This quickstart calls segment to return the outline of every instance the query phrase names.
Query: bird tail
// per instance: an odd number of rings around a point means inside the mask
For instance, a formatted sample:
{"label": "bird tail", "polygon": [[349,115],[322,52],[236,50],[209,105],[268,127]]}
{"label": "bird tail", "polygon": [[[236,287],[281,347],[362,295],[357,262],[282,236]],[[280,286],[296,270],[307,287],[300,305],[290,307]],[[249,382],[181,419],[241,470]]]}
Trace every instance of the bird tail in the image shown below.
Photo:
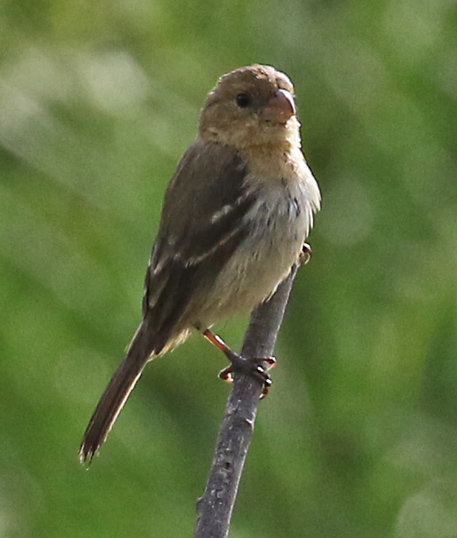
{"label": "bird tail", "polygon": [[148,337],[146,328],[144,324],[139,327],[124,359],[115,372],[101,397],[99,402],[91,418],[84,434],[80,449],[79,456],[81,463],[90,462],[100,449],[140,376],[147,362],[153,358],[150,339]]}

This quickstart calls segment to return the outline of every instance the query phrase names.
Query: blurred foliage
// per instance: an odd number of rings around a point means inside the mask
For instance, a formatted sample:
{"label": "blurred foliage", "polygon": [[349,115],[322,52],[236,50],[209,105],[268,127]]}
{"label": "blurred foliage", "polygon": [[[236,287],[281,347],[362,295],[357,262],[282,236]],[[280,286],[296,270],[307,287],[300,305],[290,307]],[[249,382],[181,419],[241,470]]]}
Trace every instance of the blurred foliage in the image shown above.
{"label": "blurred foliage", "polygon": [[[80,438],[95,404],[140,319],[143,274],[157,227],[163,191],[180,156],[195,135],[199,108],[218,75],[242,65],[263,61],[287,72],[296,84],[306,155],[323,191],[323,207],[310,240],[315,254],[311,264],[300,271],[278,345],[274,390],[262,405],[233,520],[231,537],[352,538],[455,538],[457,534],[457,257],[456,122],[457,78],[457,4],[451,0],[385,0],[366,2],[321,0],[249,1],[85,0],[2,0],[0,4],[0,199],[1,340],[0,536],[9,538],[172,537],[193,535],[196,499],[203,492],[218,426],[229,389],[215,377],[225,361],[197,335],[175,352],[149,366],[98,458],[87,473],[76,460]],[[247,319],[217,327],[229,342],[239,346]]]}

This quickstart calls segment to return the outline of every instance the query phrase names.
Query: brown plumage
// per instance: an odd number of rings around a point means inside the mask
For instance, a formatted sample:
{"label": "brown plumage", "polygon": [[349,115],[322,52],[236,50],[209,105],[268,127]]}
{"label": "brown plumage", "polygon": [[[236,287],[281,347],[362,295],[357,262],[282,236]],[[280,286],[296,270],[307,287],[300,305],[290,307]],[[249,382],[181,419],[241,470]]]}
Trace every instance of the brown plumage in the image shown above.
{"label": "brown plumage", "polygon": [[238,69],[220,78],[217,85],[209,94],[201,114],[198,137],[183,156],[166,191],[158,235],[154,245],[146,277],[142,322],[133,339],[126,356],[116,371],[101,398],[85,432],[80,451],[80,461],[91,459],[99,450],[147,362],[183,342],[194,328],[204,331],[217,321],[252,309],[272,294],[298,258],[320,202],[319,190],[300,149],[299,123],[296,117],[292,83],[287,76],[268,66],[255,65]]}

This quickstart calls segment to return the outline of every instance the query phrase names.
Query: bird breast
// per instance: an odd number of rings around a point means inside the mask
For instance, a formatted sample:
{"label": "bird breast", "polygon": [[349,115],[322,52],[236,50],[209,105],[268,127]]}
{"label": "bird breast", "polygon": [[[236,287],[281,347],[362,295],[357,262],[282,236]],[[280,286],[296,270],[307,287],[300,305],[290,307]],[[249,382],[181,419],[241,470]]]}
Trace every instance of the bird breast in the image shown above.
{"label": "bird breast", "polygon": [[256,201],[245,217],[249,232],[244,240],[238,247],[236,255],[232,256],[216,279],[212,290],[209,294],[205,306],[201,309],[198,322],[200,326],[207,327],[222,318],[228,318],[234,314],[249,311],[273,294],[277,287],[288,274],[291,268],[298,258],[312,222],[314,200],[310,199],[308,180],[314,179],[309,171],[309,177],[296,177],[294,182],[283,178],[269,181],[251,174],[246,179],[246,183],[251,185],[257,192]]}

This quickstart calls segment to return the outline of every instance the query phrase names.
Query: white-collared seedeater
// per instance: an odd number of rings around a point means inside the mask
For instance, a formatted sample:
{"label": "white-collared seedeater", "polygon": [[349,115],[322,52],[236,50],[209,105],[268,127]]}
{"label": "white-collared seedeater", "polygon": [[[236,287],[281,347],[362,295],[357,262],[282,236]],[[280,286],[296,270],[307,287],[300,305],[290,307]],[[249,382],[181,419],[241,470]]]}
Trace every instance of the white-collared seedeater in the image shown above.
{"label": "white-collared seedeater", "polygon": [[313,214],[320,208],[320,190],[303,156],[294,98],[294,89],[289,77],[269,66],[253,65],[237,69],[221,77],[208,96],[201,113],[197,138],[182,157],[166,191],[159,229],[146,274],[142,321],[123,360],[111,379],[100,400],[85,432],[80,451],[81,462],[90,459],[97,453],[148,361],[166,352],[184,341],[193,329],[201,330],[208,339],[217,345],[221,342],[208,330],[215,322],[251,310],[271,296],[299,258],[305,240],[313,223]]}

